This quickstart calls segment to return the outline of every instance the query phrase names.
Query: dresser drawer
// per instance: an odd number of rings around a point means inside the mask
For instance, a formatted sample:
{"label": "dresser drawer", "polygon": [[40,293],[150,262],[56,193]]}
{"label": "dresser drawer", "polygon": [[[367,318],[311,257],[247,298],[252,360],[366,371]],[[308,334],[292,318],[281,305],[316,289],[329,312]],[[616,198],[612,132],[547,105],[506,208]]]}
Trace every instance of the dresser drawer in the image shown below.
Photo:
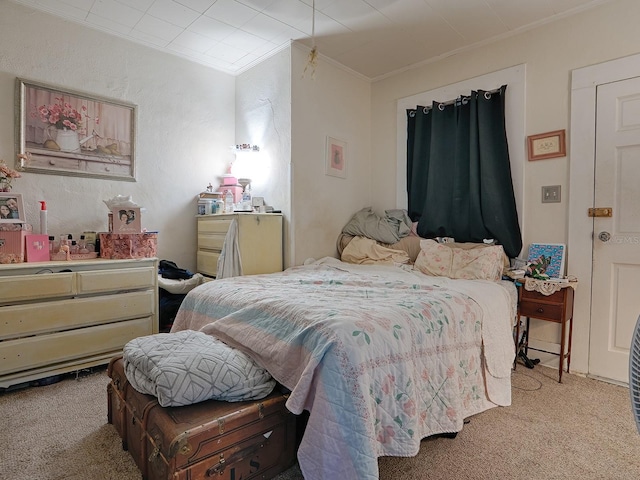
{"label": "dresser drawer", "polygon": [[63,272],[65,273],[24,275],[0,277],[0,304],[4,304],[31,299],[36,295],[40,298],[52,298],[70,296],[75,293],[74,282],[74,273],[70,272]]}
{"label": "dresser drawer", "polygon": [[40,335],[0,342],[0,375],[43,366],[48,366],[74,359],[81,359],[85,357],[98,355],[102,353],[121,351],[123,345],[134,338],[153,333],[153,317],[139,319],[66,331],[48,335]]}
{"label": "dresser drawer", "polygon": [[197,239],[199,249],[203,249],[214,250],[220,252],[222,249],[226,235],[218,234],[203,234],[199,233]]}
{"label": "dresser drawer", "polygon": [[220,254],[215,252],[197,251],[197,271],[205,275],[213,276],[217,276],[217,264]]}
{"label": "dresser drawer", "polygon": [[559,322],[562,318],[563,304],[556,304],[537,302],[521,301],[520,306],[520,315],[528,317],[543,319]]}
{"label": "dresser drawer", "polygon": [[27,336],[49,332],[67,330],[109,322],[146,317],[154,314],[156,309],[154,290],[148,290],[121,294],[96,297],[71,299],[11,306],[0,308],[0,340]]}
{"label": "dresser drawer", "polygon": [[225,218],[216,219],[206,218],[198,218],[198,234],[205,233],[221,234],[224,237],[229,229],[231,223],[233,218],[227,217]]}
{"label": "dresser drawer", "polygon": [[523,288],[521,301],[532,301],[546,303],[553,303],[561,305],[564,303],[565,296],[568,291],[567,289],[562,289],[549,295],[545,295],[539,292],[535,291],[529,291]]}
{"label": "dresser drawer", "polygon": [[107,292],[115,292],[153,287],[155,283],[157,274],[155,268],[151,267],[143,268],[124,268],[116,270],[105,270],[85,271],[77,272],[77,288],[79,294],[89,294]]}

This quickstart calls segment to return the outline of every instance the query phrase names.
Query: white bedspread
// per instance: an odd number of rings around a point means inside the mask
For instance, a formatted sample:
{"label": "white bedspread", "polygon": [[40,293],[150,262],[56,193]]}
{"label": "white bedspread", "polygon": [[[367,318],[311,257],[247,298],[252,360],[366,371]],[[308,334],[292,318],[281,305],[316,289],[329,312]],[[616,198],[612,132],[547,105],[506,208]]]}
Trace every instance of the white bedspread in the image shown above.
{"label": "white bedspread", "polygon": [[511,330],[512,314],[511,295],[501,283],[478,280],[451,280],[397,267],[349,265],[334,259],[324,259],[316,264],[292,268],[280,274],[239,277],[209,282],[191,291],[184,301],[173,326],[173,331],[192,329],[211,334],[246,352],[292,392],[286,406],[293,412],[310,411],[309,421],[297,456],[305,479],[378,479],[377,457],[385,455],[412,456],[418,453],[421,438],[434,434],[461,431],[465,418],[497,405],[509,405],[511,400],[510,373],[515,353]]}

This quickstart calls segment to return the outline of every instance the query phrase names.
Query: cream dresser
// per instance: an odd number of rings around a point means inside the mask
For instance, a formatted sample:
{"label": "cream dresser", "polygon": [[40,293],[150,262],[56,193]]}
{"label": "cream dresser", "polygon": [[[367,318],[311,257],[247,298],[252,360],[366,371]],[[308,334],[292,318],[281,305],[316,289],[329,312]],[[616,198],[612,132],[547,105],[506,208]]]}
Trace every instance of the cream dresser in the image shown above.
{"label": "cream dresser", "polygon": [[158,332],[157,258],[115,260],[101,259],[78,261],[44,262],[0,265],[0,388],[80,369],[107,363],[130,339]]}
{"label": "cream dresser", "polygon": [[229,214],[201,215],[197,217],[198,223],[198,231],[197,272],[214,278],[217,274],[217,263],[228,231],[233,219],[238,221],[238,244],[242,264],[243,274],[248,275],[283,271],[283,219],[282,214],[263,213],[235,213]]}

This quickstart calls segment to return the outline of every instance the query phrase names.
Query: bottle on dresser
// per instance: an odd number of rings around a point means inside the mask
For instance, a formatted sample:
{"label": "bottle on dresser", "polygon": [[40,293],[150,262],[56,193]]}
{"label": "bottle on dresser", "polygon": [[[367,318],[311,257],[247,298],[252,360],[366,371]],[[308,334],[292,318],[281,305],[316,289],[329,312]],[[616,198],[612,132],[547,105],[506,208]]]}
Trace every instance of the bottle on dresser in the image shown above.
{"label": "bottle on dresser", "polygon": [[83,254],[89,253],[89,251],[87,248],[87,243],[84,235],[81,235],[78,244],[78,252],[76,253]]}
{"label": "bottle on dresser", "polygon": [[234,204],[233,200],[234,200],[232,192],[229,190],[227,190],[225,196],[225,213],[233,213],[234,208]]}
{"label": "bottle on dresser", "polygon": [[55,236],[50,235],[48,236],[49,242],[49,253],[50,259],[53,254],[58,253],[59,249],[59,243],[55,241]]}

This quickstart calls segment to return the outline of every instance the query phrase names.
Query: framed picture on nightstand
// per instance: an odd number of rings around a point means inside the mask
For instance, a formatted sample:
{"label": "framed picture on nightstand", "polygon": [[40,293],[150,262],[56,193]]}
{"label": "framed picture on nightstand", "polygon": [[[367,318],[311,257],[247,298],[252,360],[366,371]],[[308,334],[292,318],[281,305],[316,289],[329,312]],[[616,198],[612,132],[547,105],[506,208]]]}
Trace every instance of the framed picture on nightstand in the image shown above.
{"label": "framed picture on nightstand", "polygon": [[532,243],[529,248],[527,260],[531,270],[535,269],[538,275],[546,275],[551,278],[559,278],[564,276],[565,253],[566,249],[565,244],[549,243]]}

